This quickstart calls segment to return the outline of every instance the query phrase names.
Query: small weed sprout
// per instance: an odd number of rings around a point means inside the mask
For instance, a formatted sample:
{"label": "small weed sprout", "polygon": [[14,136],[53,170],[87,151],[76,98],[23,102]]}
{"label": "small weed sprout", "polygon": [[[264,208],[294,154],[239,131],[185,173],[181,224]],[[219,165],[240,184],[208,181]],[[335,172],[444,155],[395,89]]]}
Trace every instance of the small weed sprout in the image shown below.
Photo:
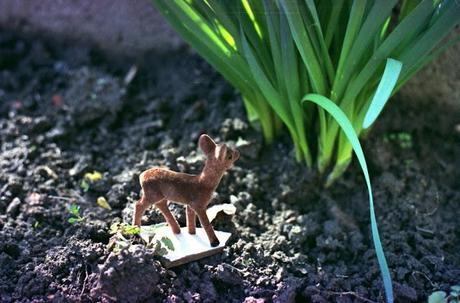
{"label": "small weed sprout", "polygon": [[134,241],[134,239],[131,239],[132,236],[139,235],[140,231],[139,227],[117,222],[112,224],[110,227],[109,233],[113,236],[110,239],[108,246],[109,250],[111,250],[117,253],[118,252],[125,248],[128,248]]}
{"label": "small weed sprout", "polygon": [[453,303],[460,303],[460,285],[455,285],[451,287],[451,289],[449,297],[451,298],[450,302]]}
{"label": "small weed sprout", "polygon": [[398,133],[394,133],[387,136],[384,139],[385,142],[391,141],[397,143],[400,148],[403,149],[411,149],[413,146],[413,140],[411,134],[406,132],[402,132]]}
{"label": "small weed sprout", "polygon": [[[109,247],[112,251],[117,252],[128,247],[136,242],[140,238],[136,238],[133,236],[139,236],[142,240],[147,248],[152,249],[155,254],[161,256],[165,255],[169,251],[174,251],[174,246],[171,240],[167,237],[163,237],[159,240],[154,237],[154,234],[149,234],[149,236],[141,235],[139,226],[131,225],[125,223],[121,223],[117,222],[112,224],[109,232],[112,236],[109,242]],[[153,230],[159,227],[164,225],[163,223],[153,226]]]}
{"label": "small weed sprout", "polygon": [[90,188],[91,184],[93,184],[98,181],[102,179],[102,175],[101,173],[97,171],[93,171],[92,173],[86,173],[83,178],[83,179],[80,184],[80,186],[84,192],[87,192]]}
{"label": "small weed sprout", "polygon": [[148,248],[152,249],[156,255],[162,256],[167,254],[168,250],[170,251],[174,251],[174,246],[170,238],[164,237],[158,240],[158,239],[155,235],[158,229],[166,225],[166,223],[160,223],[155,225],[147,227],[143,227],[146,229],[146,232],[140,235],[143,240]]}
{"label": "small weed sprout", "polygon": [[75,204],[71,204],[68,208],[69,214],[70,212],[70,217],[68,220],[69,223],[73,224],[75,223],[84,221],[85,219],[80,213],[80,206],[79,206]]}
{"label": "small weed sprout", "polygon": [[460,303],[460,286],[458,285],[453,285],[455,286],[451,286],[449,295],[447,295],[447,293],[443,291],[436,291],[431,294],[428,298],[428,303]]}
{"label": "small weed sprout", "polygon": [[435,291],[437,292],[433,292],[428,298],[428,303],[447,303],[447,294],[443,291]]}
{"label": "small weed sprout", "polygon": [[140,232],[140,228],[137,226],[130,225],[125,223],[113,223],[110,227],[110,234],[114,235],[119,233],[125,236],[132,235],[138,235]]}

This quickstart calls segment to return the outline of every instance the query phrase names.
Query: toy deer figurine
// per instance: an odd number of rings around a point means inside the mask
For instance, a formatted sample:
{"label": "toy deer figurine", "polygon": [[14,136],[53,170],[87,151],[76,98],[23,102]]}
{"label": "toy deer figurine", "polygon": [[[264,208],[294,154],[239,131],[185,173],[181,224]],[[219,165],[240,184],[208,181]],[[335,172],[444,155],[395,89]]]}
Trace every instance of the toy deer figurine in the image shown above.
{"label": "toy deer figurine", "polygon": [[177,203],[186,205],[186,220],[189,234],[195,234],[196,230],[196,217],[197,215],[209,239],[211,246],[214,247],[219,245],[219,241],[207,217],[206,210],[213,194],[226,170],[230,169],[235,161],[239,159],[239,151],[228,148],[225,144],[216,144],[208,135],[202,134],[199,139],[199,146],[207,158],[202,172],[198,175],[194,175],[176,172],[166,169],[154,167],[143,172],[140,176],[140,182],[142,189],[142,197],[135,205],[133,220],[133,225],[140,226],[142,217],[148,207],[154,204],[159,209],[174,233],[179,234],[181,230],[177,221],[168,208],[168,201],[172,201]]}

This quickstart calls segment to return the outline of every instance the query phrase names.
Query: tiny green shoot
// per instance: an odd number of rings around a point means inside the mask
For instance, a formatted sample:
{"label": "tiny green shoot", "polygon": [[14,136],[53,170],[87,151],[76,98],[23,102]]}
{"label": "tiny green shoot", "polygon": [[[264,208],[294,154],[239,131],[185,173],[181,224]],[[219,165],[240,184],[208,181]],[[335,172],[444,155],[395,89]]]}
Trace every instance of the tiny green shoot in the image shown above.
{"label": "tiny green shoot", "polygon": [[76,204],[72,204],[68,207],[68,211],[70,215],[70,217],[68,220],[68,222],[72,224],[84,221],[85,219],[80,213],[80,206]]}
{"label": "tiny green shoot", "polygon": [[447,296],[446,292],[442,291],[435,291],[437,292],[433,292],[428,298],[428,303],[447,303]]}
{"label": "tiny green shoot", "polygon": [[109,232],[112,236],[109,242],[109,249],[118,252],[122,249],[128,248],[137,239],[132,236],[138,236],[142,240],[146,247],[150,249],[157,255],[161,256],[165,255],[168,251],[174,251],[174,246],[170,238],[164,237],[160,239],[156,238],[154,233],[156,229],[164,225],[164,222],[153,226],[149,226],[148,233],[141,233],[139,226],[129,225],[130,224],[116,222],[116,223],[111,224]]}
{"label": "tiny green shoot", "polygon": [[137,226],[131,225],[124,223],[117,223],[119,222],[111,224],[110,228],[109,233],[113,235],[119,233],[120,233],[125,236],[132,235],[138,235],[140,232],[140,228]]}
{"label": "tiny green shoot", "polygon": [[450,299],[451,297],[450,303],[460,303],[460,285],[453,285],[455,286],[451,286],[450,291],[450,295],[449,293]]}
{"label": "tiny green shoot", "polygon": [[450,287],[450,291],[449,295],[444,291],[436,291],[431,294],[428,298],[428,303],[460,303],[460,286],[458,285],[454,285]]}
{"label": "tiny green shoot", "polygon": [[80,184],[81,189],[85,192],[87,192],[90,188],[91,184],[93,184],[96,182],[97,182],[102,179],[102,175],[101,173],[97,171],[93,171],[92,173],[89,172],[85,174]]}
{"label": "tiny green shoot", "polygon": [[174,246],[171,240],[172,239],[170,239],[166,237],[162,237],[160,240],[163,245],[169,250],[173,251],[174,250]]}
{"label": "tiny green shoot", "polygon": [[402,149],[411,149],[413,146],[413,142],[411,134],[406,132],[402,132],[398,133],[393,133],[388,135],[385,139],[385,141],[389,141],[390,140],[394,142]]}

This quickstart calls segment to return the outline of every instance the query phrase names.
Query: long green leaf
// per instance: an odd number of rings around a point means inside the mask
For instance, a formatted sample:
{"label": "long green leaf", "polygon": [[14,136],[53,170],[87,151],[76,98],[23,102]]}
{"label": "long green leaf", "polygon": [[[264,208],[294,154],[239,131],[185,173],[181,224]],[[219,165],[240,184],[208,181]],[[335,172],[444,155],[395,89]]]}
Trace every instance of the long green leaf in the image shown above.
{"label": "long green leaf", "polygon": [[398,0],[387,0],[383,1],[374,1],[370,10],[366,17],[364,22],[360,28],[357,36],[353,43],[346,59],[347,65],[342,75],[337,74],[338,80],[337,86],[333,89],[337,99],[341,99],[353,75],[363,62],[364,56],[369,48],[376,34],[378,34],[380,27],[385,21],[388,15],[390,15],[393,8],[396,4]]}
{"label": "long green leaf", "polygon": [[[353,115],[351,119],[354,129],[357,134],[360,134],[362,130],[370,126],[375,120],[380,113],[386,103],[394,90],[401,71],[402,63],[393,59],[387,59],[387,63],[379,84],[371,101],[370,106],[365,105],[361,113],[356,113],[352,112]],[[352,154],[352,148],[346,136],[340,132],[339,137],[338,149],[336,163],[333,169],[329,174],[326,185],[332,184],[338,177],[342,175],[351,162]],[[366,98],[370,94],[360,94],[359,98]],[[357,104],[361,103],[358,98],[353,104]],[[363,124],[360,122],[364,120]]]}
{"label": "long green leaf", "polygon": [[311,166],[311,157],[307,141],[307,135],[305,129],[305,123],[302,108],[298,101],[301,97],[297,53],[294,42],[289,32],[289,26],[285,16],[281,14],[281,22],[280,27],[281,35],[281,52],[284,86],[286,88],[287,96],[290,105],[291,113],[293,118],[299,141],[299,145],[303,154],[303,157],[308,165]]}
{"label": "long green leaf", "polygon": [[[173,0],[152,0],[163,15],[171,24],[197,51],[201,55],[206,58],[213,67],[217,70],[233,85],[238,88],[245,98],[245,102],[251,104],[251,108],[257,110],[257,116],[260,120],[265,137],[268,142],[273,141],[274,133],[273,121],[271,110],[258,96],[260,94],[258,86],[254,84],[254,80],[250,71],[245,61],[239,53],[231,52],[225,54],[220,47],[216,47],[213,42],[204,31],[205,25],[198,26],[198,22],[194,19],[199,18],[199,14],[180,0],[176,6]],[[209,29],[205,30],[209,33]]]}
{"label": "long green leaf", "polygon": [[409,74],[414,67],[417,67],[420,62],[424,62],[424,58],[429,55],[432,50],[438,45],[456,25],[460,24],[460,6],[453,0],[451,1],[445,1],[446,8],[442,15],[438,16],[435,22],[409,47],[404,51],[398,59],[402,61],[405,66],[402,72],[402,77],[405,78],[407,74]]}
{"label": "long green leaf", "polygon": [[396,92],[403,85],[411,78],[413,77],[416,72],[417,72],[440,55],[443,52],[448,48],[454,45],[460,41],[460,32],[459,32],[446,43],[443,45],[437,48],[431,53],[422,60],[415,65],[408,71],[404,77],[401,77],[400,81],[398,81],[398,84],[395,90]]}
{"label": "long green leaf", "polygon": [[324,71],[321,69],[321,65],[312,45],[311,38],[308,36],[305,25],[300,14],[300,9],[296,1],[286,0],[279,0],[280,3],[288,20],[293,38],[309,74],[312,85],[315,91],[322,94],[326,94],[327,88],[326,79]]}
{"label": "long green leaf", "polygon": [[329,48],[331,44],[333,36],[337,31],[337,25],[340,19],[340,16],[342,9],[345,0],[338,0],[333,3],[331,12],[330,14],[328,23],[326,28],[325,41],[327,47]]}
{"label": "long green leaf", "polygon": [[382,110],[389,98],[397,82],[402,66],[402,62],[392,59],[388,59],[382,78],[378,86],[369,108],[363,122],[363,128],[365,129],[369,127],[376,119]]}
{"label": "long green leaf", "polygon": [[248,42],[242,33],[243,50],[249,67],[257,84],[261,89],[262,94],[263,94],[270,105],[284,122],[288,128],[295,144],[299,142],[297,136],[294,125],[292,115],[290,114],[289,105],[283,101],[280,95],[264,72],[261,66],[257,60]]}
{"label": "long green leaf", "polygon": [[[279,86],[284,82],[283,75],[283,67],[280,44],[281,45],[280,38],[281,40],[280,27],[280,13],[275,5],[272,0],[264,0],[263,3],[265,12],[267,35],[266,39],[269,41],[269,47],[276,75],[276,80]],[[281,93],[286,94],[287,92],[282,91]],[[283,89],[284,87],[280,88]]]}
{"label": "long green leaf", "polygon": [[[345,35],[343,42],[338,64],[336,75],[330,94],[331,99],[339,103],[338,97],[339,97],[337,92],[340,86],[344,84],[343,77],[344,79],[344,71],[346,66],[350,61],[348,59],[350,50],[360,30],[366,6],[366,0],[355,0],[352,5]],[[331,161],[334,149],[334,145],[336,142],[338,127],[335,123],[329,123],[325,122],[326,119],[320,108],[320,115],[319,113],[321,135],[319,140],[318,167],[321,173],[324,171]],[[326,123],[328,127],[326,129]]]}
{"label": "long green leaf", "polygon": [[334,80],[335,76],[335,72],[333,69],[332,63],[325,40],[322,30],[320,20],[316,8],[316,3],[312,0],[305,0],[305,2],[311,15],[313,19],[313,26],[315,30],[316,35],[316,39],[319,45],[319,55],[322,60],[320,61],[324,63],[324,68],[326,71],[331,85]]}
{"label": "long green leaf", "polygon": [[398,48],[398,45],[403,42],[405,38],[410,37],[426,24],[430,15],[431,0],[426,0],[413,10],[411,14],[402,21],[377,49],[349,86],[344,98],[342,105],[346,108],[350,104],[355,103],[355,99],[365,86],[369,84],[373,76],[376,76],[376,71],[383,66],[384,60],[393,55],[393,51]]}
{"label": "long green leaf", "polygon": [[364,176],[368,191],[371,225],[372,236],[375,249],[383,280],[387,301],[389,303],[393,303],[394,299],[393,294],[392,281],[380,238],[375,213],[372,189],[370,178],[367,165],[363,151],[357,135],[352,124],[343,111],[331,100],[321,95],[315,94],[308,94],[303,97],[301,101],[303,104],[307,102],[313,102],[328,112],[340,126],[352,145],[361,167]]}

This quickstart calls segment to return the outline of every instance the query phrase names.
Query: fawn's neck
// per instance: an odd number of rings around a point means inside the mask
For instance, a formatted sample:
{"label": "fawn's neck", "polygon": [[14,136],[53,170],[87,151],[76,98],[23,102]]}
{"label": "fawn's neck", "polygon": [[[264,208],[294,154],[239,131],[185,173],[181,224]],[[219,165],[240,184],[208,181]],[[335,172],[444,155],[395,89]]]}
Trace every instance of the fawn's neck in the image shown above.
{"label": "fawn's neck", "polygon": [[199,176],[200,181],[205,187],[213,190],[214,191],[217,187],[225,171],[217,170],[206,163],[205,163],[203,170]]}

